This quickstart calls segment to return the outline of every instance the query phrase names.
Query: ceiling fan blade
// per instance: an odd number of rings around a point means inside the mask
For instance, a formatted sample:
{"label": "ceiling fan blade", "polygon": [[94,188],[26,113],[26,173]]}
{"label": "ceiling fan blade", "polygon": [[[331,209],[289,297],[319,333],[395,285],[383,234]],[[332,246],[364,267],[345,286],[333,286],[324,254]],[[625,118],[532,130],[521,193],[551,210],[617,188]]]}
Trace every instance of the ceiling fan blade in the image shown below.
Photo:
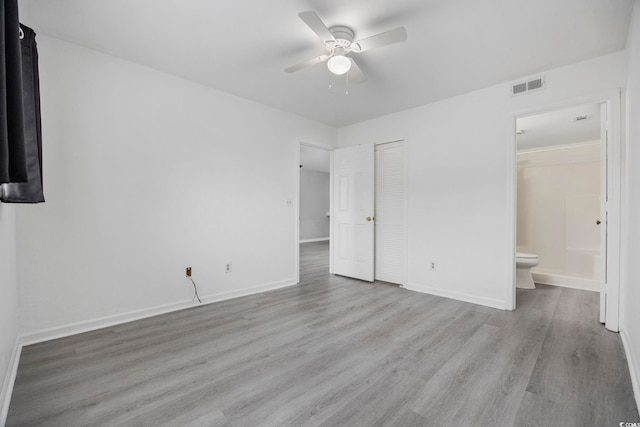
{"label": "ceiling fan blade", "polygon": [[353,83],[357,83],[357,84],[365,82],[367,79],[366,75],[364,74],[356,62],[353,58],[350,58],[352,63],[351,67],[348,73],[349,80],[353,82]]}
{"label": "ceiling fan blade", "polygon": [[407,33],[405,27],[398,27],[398,28],[359,40],[355,42],[360,48],[360,52],[404,41],[407,39]]}
{"label": "ceiling fan blade", "polygon": [[330,55],[322,55],[317,57],[287,68],[284,71],[288,73],[292,73],[300,70],[307,67],[323,62],[329,59]]}
{"label": "ceiling fan blade", "polygon": [[321,40],[325,43],[329,41],[335,41],[335,39],[327,27],[315,12],[310,11],[299,13],[299,17],[308,25]]}

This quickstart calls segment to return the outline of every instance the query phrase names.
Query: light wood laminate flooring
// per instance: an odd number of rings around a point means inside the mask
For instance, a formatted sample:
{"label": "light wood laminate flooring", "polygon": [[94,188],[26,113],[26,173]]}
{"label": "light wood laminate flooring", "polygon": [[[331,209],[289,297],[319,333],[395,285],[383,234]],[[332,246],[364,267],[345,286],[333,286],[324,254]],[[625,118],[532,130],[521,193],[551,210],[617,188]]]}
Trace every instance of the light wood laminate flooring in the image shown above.
{"label": "light wood laminate flooring", "polygon": [[619,335],[608,331],[598,321],[598,293],[545,286],[529,291],[518,291],[518,310],[509,312],[413,292],[383,283],[371,284],[328,274],[328,247],[325,242],[301,245],[301,285],[194,308],[25,347],[22,352],[7,424],[11,426],[460,426],[615,426],[622,422],[638,422],[627,363]]}

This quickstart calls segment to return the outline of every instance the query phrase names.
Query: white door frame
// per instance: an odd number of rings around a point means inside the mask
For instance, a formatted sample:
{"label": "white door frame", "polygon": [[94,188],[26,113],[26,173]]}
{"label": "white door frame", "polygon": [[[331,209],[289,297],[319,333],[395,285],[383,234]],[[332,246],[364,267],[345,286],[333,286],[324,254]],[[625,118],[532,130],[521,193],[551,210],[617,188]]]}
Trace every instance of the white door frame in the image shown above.
{"label": "white door frame", "polygon": [[[300,170],[299,166],[301,161],[301,147],[305,146],[330,152],[330,213],[332,210],[332,172],[331,174],[332,167],[331,163],[333,157],[332,153],[334,147],[327,145],[299,141],[296,146],[297,150],[296,157],[297,157],[296,192],[295,215],[295,229],[294,234],[295,244],[294,259],[296,283],[299,284],[300,280],[300,199]],[[330,245],[332,238],[332,225],[330,222]]]}
{"label": "white door frame", "polygon": [[509,118],[508,132],[507,181],[507,260],[505,260],[508,280],[505,284],[505,299],[507,311],[516,309],[515,273],[516,233],[517,201],[516,129],[517,117],[539,114],[585,104],[606,103],[609,117],[608,124],[609,137],[608,158],[608,167],[610,191],[609,196],[609,221],[607,249],[607,263],[608,279],[607,288],[600,290],[607,293],[607,307],[605,325],[607,329],[618,332],[619,326],[620,262],[621,228],[621,206],[622,162],[621,135],[622,131],[621,120],[621,93],[619,89],[608,92],[595,94],[555,103],[537,106],[522,110],[512,112]]}

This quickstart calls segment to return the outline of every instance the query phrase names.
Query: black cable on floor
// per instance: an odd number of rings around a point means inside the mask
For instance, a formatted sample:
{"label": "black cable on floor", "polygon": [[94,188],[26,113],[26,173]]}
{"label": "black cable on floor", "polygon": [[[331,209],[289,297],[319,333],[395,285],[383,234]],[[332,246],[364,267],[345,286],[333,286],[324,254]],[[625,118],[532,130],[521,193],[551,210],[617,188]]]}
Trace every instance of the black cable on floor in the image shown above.
{"label": "black cable on floor", "polygon": [[197,287],[194,281],[191,277],[188,277],[191,281],[193,285],[195,294],[194,297],[193,299],[192,297],[192,301],[197,298],[200,304],[201,303],[202,303],[201,299],[199,297]]}

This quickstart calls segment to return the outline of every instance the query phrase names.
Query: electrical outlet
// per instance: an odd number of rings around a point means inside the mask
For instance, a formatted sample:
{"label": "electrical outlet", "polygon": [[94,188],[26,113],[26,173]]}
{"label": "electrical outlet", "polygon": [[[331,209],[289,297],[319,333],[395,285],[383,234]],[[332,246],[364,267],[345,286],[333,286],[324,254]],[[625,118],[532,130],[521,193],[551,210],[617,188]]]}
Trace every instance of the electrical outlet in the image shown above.
{"label": "electrical outlet", "polygon": [[191,277],[192,273],[192,268],[190,267],[186,267],[186,275],[187,277]]}
{"label": "electrical outlet", "polygon": [[436,262],[434,261],[432,261],[430,265],[430,270],[432,271],[436,271]]}
{"label": "electrical outlet", "polygon": [[232,264],[231,262],[227,262],[226,264],[225,262],[225,273],[231,273],[232,271]]}

